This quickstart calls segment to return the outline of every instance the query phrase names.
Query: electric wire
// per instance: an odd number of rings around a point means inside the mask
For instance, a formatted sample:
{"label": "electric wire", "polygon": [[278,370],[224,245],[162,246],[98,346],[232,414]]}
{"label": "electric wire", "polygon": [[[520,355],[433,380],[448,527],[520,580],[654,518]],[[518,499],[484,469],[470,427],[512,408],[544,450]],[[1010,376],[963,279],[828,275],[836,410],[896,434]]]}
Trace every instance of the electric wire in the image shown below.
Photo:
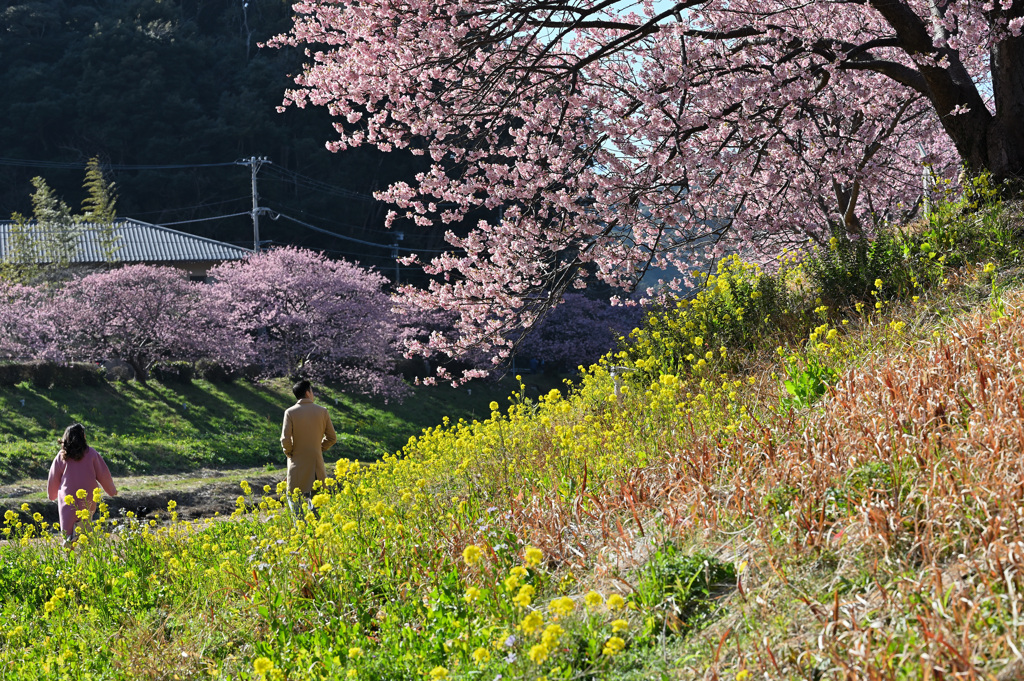
{"label": "electric wire", "polygon": [[[219,163],[185,164],[100,164],[103,168],[113,170],[169,170],[235,166],[237,162],[223,162]],[[0,165],[33,168],[62,169],[83,169],[87,167],[87,162],[64,162],[31,160],[0,157]]]}
{"label": "electric wire", "polygon": [[[310,219],[316,220],[318,222],[324,222],[341,227],[356,230],[361,230],[378,234],[391,235],[395,235],[395,230],[386,230],[376,229],[369,227],[362,227],[352,224],[314,214],[297,206],[286,205],[285,208],[290,211],[297,212]],[[281,200],[275,197],[274,201],[276,203]]]}
{"label": "electric wire", "polygon": [[367,241],[330,231],[280,212],[273,210],[276,215],[315,231],[344,240],[388,250],[398,250],[410,252],[423,252],[442,253],[448,251],[440,249],[425,249],[400,246],[396,244],[381,244]]}
{"label": "electric wire", "polygon": [[149,215],[160,215],[172,212],[181,212],[199,209],[203,209],[243,200],[249,201],[252,197],[248,194],[243,196],[203,204],[170,208],[159,210],[140,212],[133,212],[134,216],[139,217]]}
{"label": "electric wire", "polygon": [[296,184],[300,184],[308,188],[346,198],[350,198],[374,203],[376,199],[371,195],[334,186],[285,168],[268,160],[263,168],[269,171],[278,173],[281,177],[267,179],[287,180]]}
{"label": "electric wire", "polygon": [[237,213],[203,218],[199,218],[187,220],[170,222],[164,222],[160,223],[160,226],[166,226],[202,222],[235,217],[246,215],[251,215],[251,210]]}

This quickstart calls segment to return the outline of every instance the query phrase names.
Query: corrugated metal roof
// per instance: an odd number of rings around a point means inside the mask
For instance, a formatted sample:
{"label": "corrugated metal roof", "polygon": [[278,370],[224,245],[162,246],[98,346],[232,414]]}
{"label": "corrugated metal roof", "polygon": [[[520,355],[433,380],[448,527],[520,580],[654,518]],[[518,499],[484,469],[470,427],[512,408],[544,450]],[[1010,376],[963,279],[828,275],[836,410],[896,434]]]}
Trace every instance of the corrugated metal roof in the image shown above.
{"label": "corrugated metal roof", "polygon": [[[250,249],[131,219],[122,218],[115,221],[114,230],[117,246],[112,262],[119,263],[154,263],[215,262],[244,259],[253,253]],[[77,242],[72,262],[78,264],[94,264],[107,262],[103,252],[101,226],[95,223],[83,222],[76,225]],[[6,257],[11,221],[0,221],[0,261]],[[36,223],[28,223],[33,228]]]}

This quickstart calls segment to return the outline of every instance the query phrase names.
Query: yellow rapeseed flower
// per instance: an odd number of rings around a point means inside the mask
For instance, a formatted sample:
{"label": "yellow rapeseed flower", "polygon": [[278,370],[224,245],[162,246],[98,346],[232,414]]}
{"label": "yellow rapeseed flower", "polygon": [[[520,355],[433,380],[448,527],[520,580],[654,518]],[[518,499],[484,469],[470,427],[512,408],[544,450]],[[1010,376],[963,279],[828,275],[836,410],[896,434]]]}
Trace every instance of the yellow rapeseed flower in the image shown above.
{"label": "yellow rapeseed flower", "polygon": [[465,594],[463,598],[467,603],[471,603],[476,601],[479,599],[481,592],[479,588],[473,586],[469,586],[466,590]]}
{"label": "yellow rapeseed flower", "polygon": [[362,648],[358,647],[351,647],[348,652],[348,659],[354,659],[363,656],[364,652]]}
{"label": "yellow rapeseed flower", "polygon": [[481,549],[475,545],[469,545],[464,548],[462,555],[463,559],[467,565],[473,565],[480,561],[483,554]]}
{"label": "yellow rapeseed flower", "polygon": [[429,673],[430,678],[435,681],[440,681],[448,677],[448,671],[445,667],[437,666]]}
{"label": "yellow rapeseed flower", "polygon": [[258,657],[254,662],[254,669],[257,674],[264,676],[272,669],[274,668],[274,663],[266,657]]}
{"label": "yellow rapeseed flower", "polygon": [[552,624],[546,627],[542,635],[542,643],[551,649],[555,648],[561,636],[565,630],[557,624]]}
{"label": "yellow rapeseed flower", "polygon": [[483,647],[479,647],[472,653],[472,657],[475,663],[479,664],[483,664],[489,661],[491,657],[490,653],[487,649]]}
{"label": "yellow rapeseed flower", "polygon": [[619,610],[625,606],[625,601],[621,595],[617,594],[613,594],[607,598],[607,605],[610,610]]}
{"label": "yellow rapeseed flower", "polygon": [[20,508],[22,512],[28,512],[30,508],[28,503],[22,503]]}
{"label": "yellow rapeseed flower", "polygon": [[532,634],[543,625],[543,619],[539,612],[533,611],[524,618],[520,625],[523,631],[528,634]]}
{"label": "yellow rapeseed flower", "polygon": [[614,633],[625,631],[629,628],[629,624],[627,620],[623,619],[616,619],[611,622],[612,629]]}
{"label": "yellow rapeseed flower", "polygon": [[557,615],[562,616],[566,616],[573,611],[575,605],[573,600],[570,597],[565,596],[554,599],[549,605],[549,609]]}
{"label": "yellow rapeseed flower", "polygon": [[520,589],[517,595],[512,599],[514,603],[521,607],[526,607],[530,605],[535,591],[534,587],[530,585],[523,585]]}
{"label": "yellow rapeseed flower", "polygon": [[612,636],[606,643],[602,651],[604,655],[611,656],[617,655],[619,653],[625,648],[625,641],[621,638],[617,636]]}
{"label": "yellow rapeseed flower", "polygon": [[588,609],[595,609],[601,606],[604,602],[602,595],[595,591],[589,591],[584,598],[584,603]]}
{"label": "yellow rapeseed flower", "polygon": [[527,546],[524,552],[525,560],[528,566],[534,566],[539,565],[543,558],[543,554],[541,550],[535,547]]}
{"label": "yellow rapeseed flower", "polygon": [[529,658],[536,664],[541,664],[548,658],[550,651],[546,645],[542,644],[539,644],[532,646],[529,652]]}
{"label": "yellow rapeseed flower", "polygon": [[75,496],[79,499],[85,499],[87,495],[87,494],[86,490],[82,489],[80,489],[75,492]]}

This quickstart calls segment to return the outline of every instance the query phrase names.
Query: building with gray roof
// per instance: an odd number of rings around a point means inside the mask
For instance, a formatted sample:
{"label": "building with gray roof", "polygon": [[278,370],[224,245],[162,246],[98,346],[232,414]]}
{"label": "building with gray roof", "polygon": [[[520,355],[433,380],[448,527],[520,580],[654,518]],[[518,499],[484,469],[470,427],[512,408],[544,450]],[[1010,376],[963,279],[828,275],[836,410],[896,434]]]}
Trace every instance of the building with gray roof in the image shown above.
{"label": "building with gray roof", "polygon": [[[202,280],[210,268],[225,261],[242,260],[253,253],[250,249],[127,218],[120,218],[114,221],[112,230],[105,230],[102,224],[78,221],[71,230],[74,235],[74,244],[70,249],[68,260],[71,265],[85,268],[140,264],[171,266],[186,270],[193,279]],[[0,262],[8,259],[13,221],[0,221]],[[46,235],[31,220],[27,225],[30,238],[34,243],[47,243]],[[44,265],[48,263],[44,249],[38,248],[37,264]]]}

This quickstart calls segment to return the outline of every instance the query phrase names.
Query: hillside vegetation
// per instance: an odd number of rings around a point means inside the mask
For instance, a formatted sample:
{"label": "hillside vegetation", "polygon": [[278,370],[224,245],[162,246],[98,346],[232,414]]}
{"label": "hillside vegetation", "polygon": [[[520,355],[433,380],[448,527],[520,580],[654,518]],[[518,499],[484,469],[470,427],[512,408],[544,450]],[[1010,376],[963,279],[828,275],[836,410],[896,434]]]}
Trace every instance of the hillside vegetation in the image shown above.
{"label": "hillside vegetation", "polygon": [[[45,476],[65,427],[76,421],[84,424],[90,444],[100,451],[116,476],[190,471],[205,467],[250,467],[284,462],[279,440],[283,410],[295,402],[286,379],[257,382],[214,383],[198,379],[188,382],[117,382],[95,386],[36,388],[26,381],[12,388],[0,388],[0,482]],[[421,388],[401,404],[347,395],[335,386],[318,386],[319,401],[329,409],[340,440],[328,457],[371,461],[406,444],[409,438],[438,423],[446,413],[468,418],[485,415],[479,404],[509,392],[507,383],[480,382],[459,390],[446,387]]]}
{"label": "hillside vegetation", "polygon": [[1021,210],[975,194],[937,210],[930,221],[862,243],[833,241],[827,249],[792,256],[772,275],[731,258],[692,300],[664,305],[617,353],[589,369],[574,392],[497,404],[483,421],[445,421],[374,465],[341,462],[314,499],[318,512],[296,520],[283,511],[280,490],[242,487],[233,520],[151,527],[127,518],[102,518],[69,554],[30,518],[9,513],[4,530],[15,540],[0,549],[0,666],[10,678],[468,679],[699,678],[1007,678],[1021,657],[1022,507],[1024,296],[1019,290]]}

